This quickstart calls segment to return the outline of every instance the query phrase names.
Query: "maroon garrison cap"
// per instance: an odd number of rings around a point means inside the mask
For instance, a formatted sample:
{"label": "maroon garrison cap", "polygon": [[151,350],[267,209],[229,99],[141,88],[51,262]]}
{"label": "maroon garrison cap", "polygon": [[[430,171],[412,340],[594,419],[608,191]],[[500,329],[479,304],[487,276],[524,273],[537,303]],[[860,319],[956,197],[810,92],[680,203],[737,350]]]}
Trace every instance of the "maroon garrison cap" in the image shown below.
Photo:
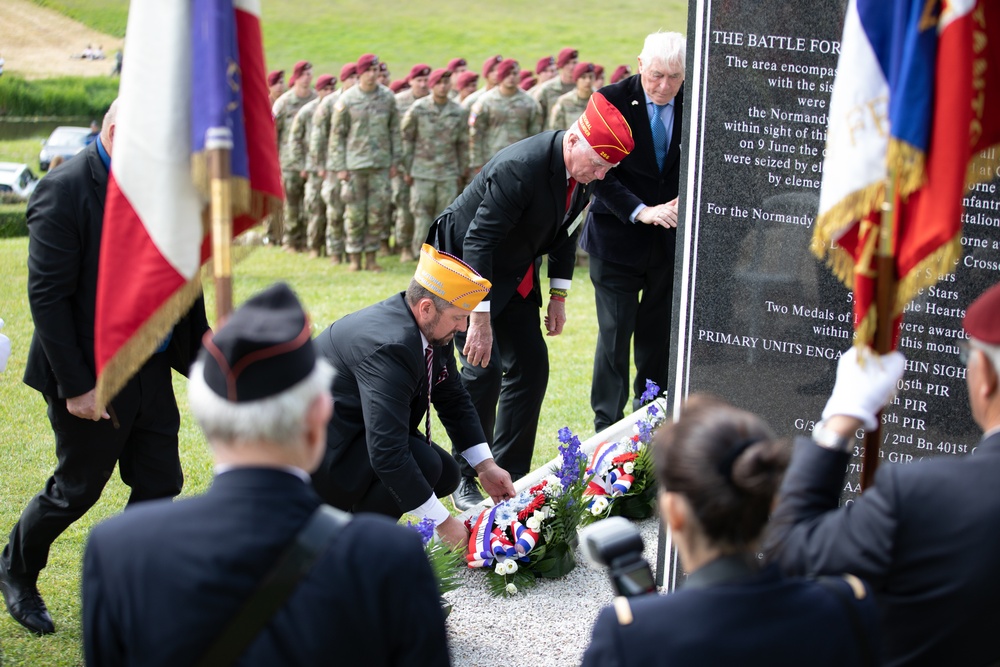
{"label": "maroon garrison cap", "polygon": [[311,339],[310,321],[297,297],[285,283],[276,283],[248,300],[236,310],[219,330],[206,332],[198,357],[204,364],[203,377],[210,389],[219,396],[231,402],[240,403],[264,399],[281,393],[302,381],[314,371],[317,358]]}
{"label": "maroon garrison cap", "polygon": [[412,67],[407,78],[408,81],[414,78],[425,76],[429,76],[431,72],[431,68],[427,65],[422,63],[418,63]]}
{"label": "maroon garrison cap", "polygon": [[1000,345],[1000,282],[981,294],[967,309],[963,322],[963,327],[969,336],[984,343],[992,345]]}
{"label": "maroon garrison cap", "polygon": [[578,57],[578,52],[576,49],[568,48],[564,48],[559,53],[557,59],[557,67],[561,68],[567,65],[569,61]]}
{"label": "maroon garrison cap", "polygon": [[544,71],[550,66],[555,64],[555,59],[552,55],[541,58],[536,64],[535,69],[535,74],[540,74]]}
{"label": "maroon garrison cap", "polygon": [[343,81],[351,77],[356,76],[356,63],[351,62],[343,65],[340,71],[340,80]]}
{"label": "maroon garrison cap", "polygon": [[443,68],[439,68],[432,71],[428,79],[428,85],[432,87],[438,84],[443,78],[449,81],[452,75],[451,71]]}
{"label": "maroon garrison cap", "polygon": [[448,63],[446,70],[453,72],[459,67],[467,67],[467,61],[463,58],[452,58]]}
{"label": "maroon garrison cap", "polygon": [[379,65],[379,58],[374,54],[364,54],[356,61],[356,71],[359,75],[369,70],[372,66]]}
{"label": "maroon garrison cap", "polygon": [[488,75],[503,59],[501,55],[497,55],[490,58],[486,59],[483,65],[482,74],[484,79],[488,77]]}

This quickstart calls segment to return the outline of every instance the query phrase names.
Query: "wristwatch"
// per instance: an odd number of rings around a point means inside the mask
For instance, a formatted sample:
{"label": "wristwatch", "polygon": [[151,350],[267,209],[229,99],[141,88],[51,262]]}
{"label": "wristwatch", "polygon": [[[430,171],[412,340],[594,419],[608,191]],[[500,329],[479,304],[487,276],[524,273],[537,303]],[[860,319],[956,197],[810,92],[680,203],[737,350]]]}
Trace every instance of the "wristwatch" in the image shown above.
{"label": "wristwatch", "polygon": [[856,438],[852,435],[848,436],[844,436],[828,427],[827,420],[824,419],[815,424],[812,434],[812,438],[817,445],[834,451],[847,452],[856,444]]}

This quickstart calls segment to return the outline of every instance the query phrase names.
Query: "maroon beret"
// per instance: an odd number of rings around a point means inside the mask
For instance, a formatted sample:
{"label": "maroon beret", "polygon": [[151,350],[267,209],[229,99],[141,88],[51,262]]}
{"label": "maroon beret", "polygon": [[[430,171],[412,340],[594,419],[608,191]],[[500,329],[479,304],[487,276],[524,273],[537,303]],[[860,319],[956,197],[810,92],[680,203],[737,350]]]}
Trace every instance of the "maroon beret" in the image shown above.
{"label": "maroon beret", "polygon": [[448,63],[447,67],[447,71],[453,72],[459,67],[467,67],[467,61],[463,58],[452,58]]}
{"label": "maroon beret", "polygon": [[356,63],[347,63],[343,65],[340,71],[340,80],[343,81],[351,77],[356,76]]}
{"label": "maroon beret", "polygon": [[584,62],[580,62],[574,67],[572,75],[573,80],[576,81],[585,74],[594,72],[595,68],[592,63]]}
{"label": "maroon beret", "polygon": [[413,66],[410,71],[407,77],[408,81],[414,78],[425,76],[429,76],[431,72],[431,67],[425,64],[421,63]]}
{"label": "maroon beret", "polygon": [[307,70],[313,68],[310,62],[304,60],[302,61],[298,61],[294,66],[292,75],[289,80],[289,84],[293,85],[298,78]]}
{"label": "maroon beret", "polygon": [[616,68],[612,74],[610,79],[610,83],[616,83],[627,77],[631,75],[631,68],[627,65],[621,65]]}
{"label": "maroon beret", "polygon": [[389,86],[390,90],[394,93],[398,93],[410,88],[410,84],[404,79],[398,79],[391,82]]}
{"label": "maroon beret", "polygon": [[443,79],[447,79],[449,81],[452,74],[451,71],[443,68],[439,68],[430,73],[428,81],[428,85],[432,87],[437,84]]}
{"label": "maroon beret", "polygon": [[487,78],[489,73],[500,63],[503,59],[501,55],[497,55],[490,58],[486,59],[483,65],[482,74],[483,78]]}
{"label": "maroon beret", "polygon": [[379,65],[379,60],[377,56],[373,54],[364,54],[356,61],[356,71],[359,75],[365,72],[375,65]]}
{"label": "maroon beret", "polygon": [[994,345],[1000,345],[1000,282],[981,294],[969,307],[963,320],[963,327],[970,337],[987,344]]}
{"label": "maroon beret", "polygon": [[538,80],[533,75],[529,73],[529,76],[521,79],[520,84],[519,83],[521,89],[526,91],[529,90],[535,86]]}
{"label": "maroon beret", "polygon": [[564,48],[559,53],[557,59],[557,67],[561,68],[567,65],[570,60],[578,58],[578,52],[576,49],[568,48]]}
{"label": "maroon beret", "polygon": [[523,80],[533,77],[534,73],[530,70],[526,69],[521,69],[519,75],[519,80],[523,81]]}
{"label": "maroon beret", "polygon": [[552,55],[541,58],[536,64],[535,71],[536,74],[540,74],[544,71],[549,67],[555,64],[555,59]]}
{"label": "maroon beret", "polygon": [[594,66],[594,71],[595,79],[599,79],[603,76],[605,71],[603,66],[595,63]]}
{"label": "maroon beret", "polygon": [[510,74],[519,70],[518,64],[516,60],[508,58],[500,62],[497,68],[497,74],[498,80],[504,79]]}
{"label": "maroon beret", "polygon": [[334,76],[329,74],[323,74],[318,77],[315,85],[315,89],[320,90],[324,88],[329,85],[336,85],[338,79]]}
{"label": "maroon beret", "polygon": [[467,87],[469,85],[477,85],[478,81],[479,75],[474,72],[467,70],[467,71],[460,73],[455,80],[456,85],[460,89]]}
{"label": "maroon beret", "polygon": [[283,80],[284,74],[284,70],[275,70],[270,72],[267,76],[267,80],[268,86],[272,86],[278,83]]}

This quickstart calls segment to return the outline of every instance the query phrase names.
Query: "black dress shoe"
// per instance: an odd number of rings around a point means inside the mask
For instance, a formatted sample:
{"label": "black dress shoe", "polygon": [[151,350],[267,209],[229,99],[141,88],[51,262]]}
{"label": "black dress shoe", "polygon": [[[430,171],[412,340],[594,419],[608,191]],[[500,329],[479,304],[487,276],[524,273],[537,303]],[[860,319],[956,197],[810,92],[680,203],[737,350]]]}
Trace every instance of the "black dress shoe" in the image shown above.
{"label": "black dress shoe", "polygon": [[0,588],[9,612],[12,617],[29,630],[38,635],[50,634],[55,631],[53,622],[41,597],[36,584],[37,575],[17,575],[9,572],[4,565],[0,562]]}
{"label": "black dress shoe", "polygon": [[476,479],[469,477],[463,477],[457,489],[452,495],[452,499],[455,506],[458,510],[463,511],[471,509],[483,501],[485,497],[480,491]]}

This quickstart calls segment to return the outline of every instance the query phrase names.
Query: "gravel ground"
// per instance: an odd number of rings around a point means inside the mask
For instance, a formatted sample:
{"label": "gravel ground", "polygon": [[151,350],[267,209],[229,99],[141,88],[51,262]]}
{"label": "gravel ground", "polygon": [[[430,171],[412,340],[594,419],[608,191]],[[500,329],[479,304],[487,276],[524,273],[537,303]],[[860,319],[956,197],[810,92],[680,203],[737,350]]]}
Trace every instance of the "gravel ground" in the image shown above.
{"label": "gravel ground", "polygon": [[[578,665],[590,640],[591,628],[601,608],[610,603],[614,595],[606,569],[588,564],[579,547],[576,551],[577,567],[563,579],[538,580],[537,585],[510,597],[493,597],[484,581],[488,574],[482,570],[464,570],[462,587],[445,595],[453,608],[447,620],[448,637],[453,665],[457,667],[490,667],[504,665],[530,665],[534,667],[555,667]],[[639,413],[629,416],[602,433],[581,443],[581,449],[589,455],[598,444],[631,434]],[[655,568],[659,521],[656,517],[635,524],[643,538],[645,559]],[[554,467],[554,460],[518,481],[514,486],[518,491],[537,482]],[[461,516],[462,520],[479,513],[480,509],[474,509]],[[666,408],[661,398],[660,408]]]}
{"label": "gravel ground", "polygon": [[[576,552],[578,566],[565,578],[554,580],[539,580],[536,586],[508,598],[493,597],[485,583],[486,571],[470,570],[463,573],[463,587],[444,595],[454,607],[447,620],[448,637],[453,665],[457,667],[487,667],[503,665],[531,665],[535,667],[556,667],[578,665],[589,642],[592,625],[600,609],[611,602],[613,593],[606,570],[589,565],[578,548]],[[646,560],[655,564],[658,520],[654,518],[636,524],[644,540]]]}

